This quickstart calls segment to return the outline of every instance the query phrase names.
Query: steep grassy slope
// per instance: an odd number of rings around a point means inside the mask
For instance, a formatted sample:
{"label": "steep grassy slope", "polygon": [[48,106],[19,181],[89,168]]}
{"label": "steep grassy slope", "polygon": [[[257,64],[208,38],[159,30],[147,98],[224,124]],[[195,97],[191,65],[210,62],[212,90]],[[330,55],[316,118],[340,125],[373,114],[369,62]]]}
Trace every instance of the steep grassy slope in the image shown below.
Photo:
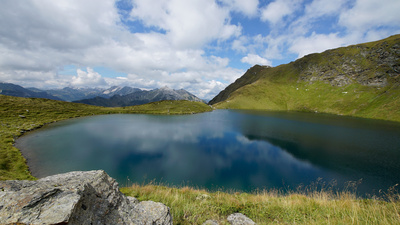
{"label": "steep grassy slope", "polygon": [[396,35],[380,41],[345,47],[326,51],[322,53],[309,55],[290,63],[271,68],[257,65],[251,68],[240,78],[209,102],[216,108],[282,110],[320,112],[344,115],[400,121],[400,35]]}
{"label": "steep grassy slope", "polygon": [[39,128],[45,124],[70,118],[101,114],[124,113],[139,113],[162,114],[187,114],[211,111],[210,107],[203,103],[186,101],[166,101],[156,102],[144,105],[130,107],[116,108],[107,108],[88,105],[43,99],[27,98],[15,97],[0,95],[0,180],[11,179],[34,179],[30,174],[26,163],[19,150],[13,146],[15,138],[21,135],[25,132],[34,129]]}

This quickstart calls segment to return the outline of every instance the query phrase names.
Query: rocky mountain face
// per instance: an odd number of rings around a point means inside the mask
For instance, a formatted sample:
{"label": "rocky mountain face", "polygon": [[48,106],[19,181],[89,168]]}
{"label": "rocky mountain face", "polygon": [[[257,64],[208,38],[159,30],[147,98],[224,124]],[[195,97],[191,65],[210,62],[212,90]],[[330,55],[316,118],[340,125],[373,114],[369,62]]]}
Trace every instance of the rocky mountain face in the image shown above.
{"label": "rocky mountain face", "polygon": [[240,78],[230,85],[208,103],[217,108],[257,109],[274,110],[282,110],[322,112],[344,115],[348,115],[400,121],[400,73],[400,34],[379,41],[349,46],[308,55],[291,63],[275,67],[255,66],[251,68]]}
{"label": "rocky mountain face", "polygon": [[40,98],[44,98],[56,100],[63,100],[46,92],[38,89],[32,89],[32,90],[21,87],[21,86],[9,83],[4,83],[0,82],[0,94],[18,97],[23,97]]}
{"label": "rocky mountain face", "polygon": [[183,100],[196,101],[201,102],[202,100],[198,98],[194,95],[182,89],[178,90],[174,90],[167,87],[162,87],[164,88],[156,89],[149,91],[143,90],[134,92],[126,95],[115,95],[110,98],[98,97],[76,101],[74,102],[92,105],[110,107],[119,107],[137,105],[164,100]]}
{"label": "rocky mountain face", "polygon": [[298,60],[294,63],[300,72],[299,77],[299,81],[305,81],[311,83],[319,81],[335,86],[341,87],[355,83],[366,86],[381,87],[385,87],[394,82],[398,84],[400,72],[400,34],[388,39],[370,44],[363,44],[327,51],[322,54],[312,54]]}
{"label": "rocky mountain face", "polygon": [[157,225],[166,224],[172,224],[172,217],[169,208],[163,204],[150,201],[146,201],[140,202],[136,199],[132,197],[127,197],[119,191],[117,182],[103,171],[91,171],[87,172],[73,172],[51,176],[34,181],[0,181],[0,224],[153,224]]}
{"label": "rocky mountain face", "polygon": [[121,96],[130,94],[135,92],[142,91],[141,89],[137,88],[127,87],[129,86],[121,87],[117,86],[113,86],[108,89],[105,90],[99,95],[100,97],[109,98],[115,95],[119,95]]}

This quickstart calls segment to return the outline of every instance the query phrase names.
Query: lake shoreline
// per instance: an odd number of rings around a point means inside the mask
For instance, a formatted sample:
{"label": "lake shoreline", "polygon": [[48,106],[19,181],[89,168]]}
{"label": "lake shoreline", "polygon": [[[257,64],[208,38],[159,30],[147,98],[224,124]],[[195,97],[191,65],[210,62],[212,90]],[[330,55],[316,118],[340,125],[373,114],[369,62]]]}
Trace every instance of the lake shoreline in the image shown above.
{"label": "lake shoreline", "polygon": [[[44,161],[38,164],[37,158],[32,158],[21,143],[16,142],[16,145],[27,160],[30,169],[34,175],[39,178],[57,173],[80,170],[104,169],[107,171],[121,183],[125,182],[127,178],[136,182],[140,183],[144,182],[143,178],[137,175],[133,176],[128,172],[131,171],[141,174],[140,171],[144,171],[148,180],[157,182],[164,181],[168,184],[177,185],[187,181],[192,182],[188,177],[192,177],[196,180],[195,176],[189,175],[192,168],[168,170],[165,163],[175,158],[159,159],[161,153],[167,156],[172,153],[164,152],[159,152],[155,149],[148,153],[146,157],[156,157],[156,167],[164,168],[160,171],[156,170],[149,170],[142,167],[141,159],[142,155],[145,151],[141,150],[136,153],[129,146],[142,145],[147,146],[156,144],[161,145],[168,142],[174,153],[180,147],[173,147],[168,138],[187,140],[179,143],[185,143],[185,148],[194,149],[198,148],[188,146],[188,140],[205,140],[210,139],[202,136],[197,137],[187,136],[202,133],[212,134],[216,132],[214,126],[221,128],[225,126],[234,127],[235,134],[230,131],[225,131],[220,134],[210,135],[213,136],[220,136],[225,132],[226,142],[215,138],[216,143],[226,143],[220,146],[230,146],[236,149],[232,159],[227,158],[226,155],[230,150],[225,153],[217,153],[221,150],[215,150],[214,143],[202,150],[197,150],[190,154],[195,154],[197,158],[208,161],[207,167],[214,173],[219,171],[227,173],[227,170],[219,166],[215,168],[212,162],[216,160],[228,162],[232,160],[232,168],[238,171],[242,170],[246,171],[250,169],[249,174],[258,174],[258,170],[254,170],[253,165],[241,168],[236,160],[245,157],[259,167],[264,167],[274,162],[262,162],[262,160],[269,160],[269,154],[276,155],[273,157],[283,157],[282,159],[293,161],[293,165],[288,164],[285,168],[303,168],[299,170],[308,176],[307,181],[292,183],[286,180],[288,177],[293,176],[297,178],[303,176],[294,170],[290,170],[292,175],[282,174],[280,177],[281,172],[277,172],[271,186],[267,184],[272,183],[265,181],[260,185],[249,185],[235,186],[220,184],[216,181],[225,180],[231,182],[235,182],[225,175],[220,178],[217,174],[209,175],[209,178],[200,178],[214,181],[211,183],[200,183],[194,182],[193,185],[211,190],[221,190],[221,187],[226,190],[235,189],[239,191],[251,192],[257,189],[269,188],[286,189],[289,185],[291,190],[296,189],[300,182],[306,185],[316,182],[319,177],[323,178],[324,183],[332,183],[337,182],[338,187],[332,187],[340,190],[346,187],[347,183],[356,182],[363,178],[360,191],[362,197],[364,188],[376,182],[382,184],[382,188],[375,188],[365,193],[371,196],[379,194],[377,190],[388,188],[396,183],[380,180],[375,182],[373,176],[383,176],[381,175],[374,175],[368,172],[368,164],[360,162],[368,161],[369,153],[363,157],[365,151],[361,151],[362,149],[375,144],[369,142],[372,137],[379,134],[370,133],[371,126],[376,130],[384,129],[379,132],[394,132],[399,131],[399,126],[388,127],[386,122],[364,119],[345,118],[337,116],[327,115],[318,115],[303,113],[294,113],[290,112],[273,114],[257,111],[217,110],[210,113],[175,117],[140,114],[119,114],[80,118],[77,122],[72,120],[65,121],[61,124],[46,126],[50,130],[53,127],[59,128],[67,124],[74,127],[82,123],[84,127],[68,131],[68,136],[81,130],[88,129],[85,134],[78,134],[73,140],[82,139],[83,143],[71,145],[68,142],[61,144],[60,141],[65,141],[61,137],[55,143],[44,141],[42,147],[37,147],[41,152],[46,145],[50,150],[59,149],[65,146],[66,150],[59,150],[62,152],[69,152],[76,157],[81,154],[79,151],[90,152],[95,155],[80,163],[88,166],[87,168],[77,164],[78,167],[73,167],[56,172],[55,168],[63,162],[54,163],[59,160],[77,161],[67,155],[46,160],[56,164],[53,166],[47,166],[53,173],[46,174],[47,169],[43,169],[48,162]],[[361,131],[367,135],[367,140],[359,139],[364,136],[357,137],[358,142],[365,142],[364,146],[350,155],[344,151],[339,151],[341,155],[346,154],[340,158],[336,158],[337,150],[343,148],[339,145],[342,141],[344,146],[353,145],[354,140],[339,133],[348,132],[354,128],[357,135]],[[311,150],[302,143],[308,139],[320,142],[324,140],[326,132],[335,134],[328,139],[337,138],[329,141],[330,145],[337,146],[324,153],[330,157],[320,156],[319,147]],[[111,165],[115,162],[105,162],[103,158],[94,159],[100,154],[107,158],[113,158],[118,157],[126,161],[115,163],[122,168],[121,173],[125,175],[119,175],[108,170],[106,165]],[[387,164],[391,165],[396,163],[381,163],[398,156],[386,157],[375,157],[375,161],[380,163],[377,168],[381,165]],[[87,148],[89,143],[85,143],[84,135],[90,135],[85,139],[92,140],[98,140],[99,144],[95,147]],[[114,144],[110,145],[105,140],[111,130],[115,139]],[[171,174],[182,174],[183,178],[176,178],[178,182],[172,182],[168,180]],[[248,148],[244,146],[240,147],[241,142],[237,142],[236,137],[240,137],[250,144]],[[267,167],[259,171],[280,171],[288,169],[277,169],[273,167]],[[146,139],[139,134],[144,132],[147,136],[151,137],[149,142],[140,143]],[[126,135],[135,133],[135,129],[141,130],[140,131],[137,138]],[[204,158],[211,156],[207,149],[214,149],[211,161]],[[90,166],[92,161],[97,161],[102,162],[101,167],[94,165]],[[339,174],[344,172],[347,176],[339,179],[333,174]],[[235,178],[243,182],[248,179],[247,175],[243,177],[240,176]],[[255,129],[262,131],[263,135],[255,134],[250,130]],[[124,124],[132,124],[137,128],[124,128]],[[118,147],[112,147],[115,146],[125,146],[121,153],[118,153]],[[289,150],[293,144],[302,150]],[[170,166],[182,163],[176,162],[168,166],[172,169],[178,166]],[[191,167],[198,168],[203,166],[191,163]],[[358,175],[353,174],[353,170],[363,171]],[[163,139],[157,140],[164,134],[171,133]],[[86,146],[86,150],[78,150],[81,145]],[[60,135],[50,131],[46,135]],[[133,164],[127,160],[131,158],[136,161]],[[100,134],[102,129],[107,130],[105,134]],[[92,131],[96,131],[96,134],[101,136],[93,136]],[[165,174],[169,174],[167,178],[165,175],[158,176],[157,174]],[[200,127],[208,128],[204,131],[201,131]],[[119,129],[125,130],[121,133],[116,131]],[[185,150],[184,155],[191,157]],[[379,143],[386,143],[385,138]],[[26,146],[31,147],[32,145],[27,142]],[[104,123],[104,125],[97,125],[98,122]],[[108,153],[109,149],[113,149],[112,153]],[[253,152],[260,156],[252,156]],[[169,124],[173,127],[163,127]],[[189,125],[193,127],[186,131]],[[354,162],[356,156],[360,158]],[[206,169],[201,176],[205,176]],[[260,177],[269,177],[266,174]],[[39,137],[34,137],[37,142]],[[241,151],[249,151],[248,153],[240,152]],[[310,168],[315,167],[315,172]],[[321,129],[329,129],[322,132]],[[123,118],[128,119],[125,123]],[[291,130],[292,134],[286,133]],[[201,145],[207,146],[206,142]],[[124,139],[119,140],[120,137],[124,137]],[[235,127],[240,123],[240,127]],[[40,136],[40,131],[36,135]],[[231,136],[226,136],[229,132]],[[353,163],[359,161],[357,165]],[[111,124],[120,124],[115,126]],[[55,144],[57,144],[53,147],[49,147]],[[157,133],[153,134],[156,129]],[[34,165],[38,165],[37,169]],[[79,160],[84,160],[79,157]]]}
{"label": "lake shoreline", "polygon": [[[235,193],[229,194],[217,192],[209,193],[202,191],[194,191],[190,188],[184,187],[170,189],[162,186],[133,186],[128,190],[122,190],[125,194],[137,197],[141,200],[152,200],[156,201],[159,199],[170,207],[174,218],[174,223],[191,224],[201,224],[210,218],[226,224],[226,216],[233,212],[240,212],[248,216],[258,224],[273,223],[291,223],[295,221],[299,224],[321,224],[327,221],[334,224],[348,224],[352,223],[369,224],[379,221],[383,224],[399,224],[400,198],[399,194],[394,194],[388,202],[383,202],[379,199],[361,199],[351,194],[330,196],[321,192],[306,196],[301,193],[295,192],[286,196],[278,196],[273,192],[266,193],[259,195],[251,195],[244,193]],[[78,114],[82,116],[92,115],[99,108],[93,109],[87,106],[60,103],[46,100],[17,98],[0,96],[0,106],[4,110],[0,110],[0,116],[6,121],[2,126],[1,155],[5,151],[12,158],[2,158],[14,163],[10,165],[0,161],[0,165],[7,165],[8,170],[0,170],[0,179],[35,179],[26,174],[27,167],[19,150],[12,146],[15,137],[21,136],[20,129],[32,129],[32,124],[37,124],[41,121],[48,122],[67,119]],[[27,116],[25,120],[17,117],[26,113],[26,109],[39,116]],[[103,110],[100,114],[107,114]],[[42,118],[38,122],[37,117]],[[54,113],[59,111],[61,114]]]}

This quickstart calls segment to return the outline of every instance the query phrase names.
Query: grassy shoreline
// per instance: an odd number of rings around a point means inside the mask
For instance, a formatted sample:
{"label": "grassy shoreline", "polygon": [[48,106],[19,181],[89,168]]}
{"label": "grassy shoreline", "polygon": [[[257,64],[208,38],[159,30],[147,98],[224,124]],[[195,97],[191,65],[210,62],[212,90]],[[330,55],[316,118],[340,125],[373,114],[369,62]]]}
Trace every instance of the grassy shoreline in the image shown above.
{"label": "grassy shoreline", "polygon": [[204,190],[185,186],[181,187],[171,187],[160,185],[145,184],[143,185],[134,184],[130,187],[126,187],[119,189],[126,195],[135,197],[141,201],[150,200],[164,203],[171,208],[171,212],[174,220],[174,224],[201,224],[210,219],[216,220],[221,224],[229,224],[226,219],[230,214],[239,212],[245,215],[258,224],[379,224],[400,224],[400,195],[395,192],[395,188],[388,191],[384,198],[376,198],[366,199],[358,198],[352,190],[338,192],[327,189],[318,190],[314,189],[303,190],[299,190],[289,193],[283,193],[276,190],[262,190],[251,193],[233,192],[211,192]]}
{"label": "grassy shoreline", "polygon": [[[120,188],[124,194],[136,197],[140,200],[149,200],[161,202],[170,207],[174,218],[174,224],[201,224],[209,219],[218,220],[220,224],[228,224],[226,218],[230,213],[241,212],[259,224],[400,224],[400,195],[396,193],[389,193],[385,199],[376,198],[366,199],[358,198],[352,191],[335,192],[331,190],[313,190],[305,192],[299,191],[284,194],[274,190],[264,190],[252,193],[226,192],[214,192],[188,187],[171,187],[147,184],[141,185],[135,184],[129,187]],[[118,108],[109,108],[42,99],[22,98],[0,95],[0,180],[13,179],[37,179],[30,174],[25,160],[18,149],[13,146],[15,139],[28,131],[42,127],[46,124],[71,118],[94,115],[124,113],[173,114],[190,114],[211,111],[210,107],[202,103],[183,101],[164,101],[138,106]]]}

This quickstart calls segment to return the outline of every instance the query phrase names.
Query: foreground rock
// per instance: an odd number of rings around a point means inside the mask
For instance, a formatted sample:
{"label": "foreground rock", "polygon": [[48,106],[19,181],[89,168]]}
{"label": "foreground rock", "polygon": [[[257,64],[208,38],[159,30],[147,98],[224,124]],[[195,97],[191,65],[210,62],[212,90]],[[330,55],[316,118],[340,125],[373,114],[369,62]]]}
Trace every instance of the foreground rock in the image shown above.
{"label": "foreground rock", "polygon": [[0,224],[172,224],[172,218],[169,208],[162,204],[149,201],[140,202],[136,199],[132,197],[127,197],[118,191],[118,183],[103,171],[91,171],[87,172],[72,172],[48,177],[35,181],[0,181]]}

